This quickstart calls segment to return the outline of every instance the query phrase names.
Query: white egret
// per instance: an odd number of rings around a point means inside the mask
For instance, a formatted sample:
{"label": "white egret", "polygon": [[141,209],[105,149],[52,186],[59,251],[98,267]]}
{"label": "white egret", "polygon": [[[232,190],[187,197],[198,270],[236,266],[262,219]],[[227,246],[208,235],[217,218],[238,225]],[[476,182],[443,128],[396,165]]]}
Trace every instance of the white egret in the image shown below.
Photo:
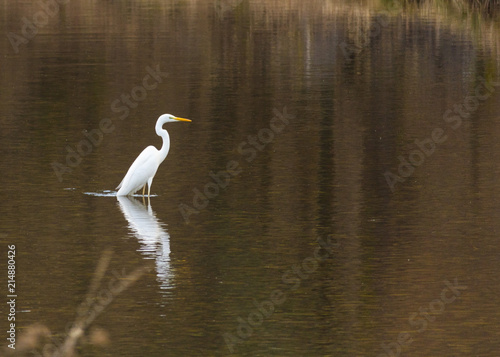
{"label": "white egret", "polygon": [[180,121],[191,122],[191,120],[177,117],[170,114],[163,114],[157,120],[155,128],[157,135],[162,137],[163,141],[163,144],[160,150],[153,146],[149,146],[143,150],[130,167],[124,178],[117,188],[118,189],[117,196],[124,196],[131,195],[143,187],[143,196],[144,196],[146,184],[148,187],[148,197],[150,197],[150,191],[153,179],[159,166],[165,160],[170,148],[170,138],[168,132],[162,128],[163,124],[170,122],[175,122]]}

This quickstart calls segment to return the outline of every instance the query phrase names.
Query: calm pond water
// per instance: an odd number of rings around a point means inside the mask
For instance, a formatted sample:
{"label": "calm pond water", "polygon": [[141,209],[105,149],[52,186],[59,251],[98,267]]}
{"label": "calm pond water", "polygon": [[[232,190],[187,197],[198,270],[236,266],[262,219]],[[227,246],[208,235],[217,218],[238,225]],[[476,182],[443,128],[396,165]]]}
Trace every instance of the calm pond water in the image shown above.
{"label": "calm pond water", "polygon": [[[9,330],[7,268],[9,245],[15,245],[15,347],[48,356],[67,336],[73,321],[86,321],[85,338],[77,345],[81,356],[493,356],[500,350],[500,179],[500,18],[428,2],[405,7],[382,1],[140,1],[112,2],[71,0],[60,6],[53,2],[5,1],[1,3],[0,92],[1,250],[2,331]],[[173,142],[170,153],[155,175],[150,202],[139,197],[116,199],[115,188],[136,156],[148,145],[162,145],[153,128],[158,117],[165,112],[192,119],[192,123],[165,124]],[[44,336],[34,348],[24,336],[37,330]],[[105,260],[97,286],[88,295],[97,265]],[[125,278],[141,267],[149,267],[135,282]],[[2,354],[9,352],[9,333],[3,332]]]}

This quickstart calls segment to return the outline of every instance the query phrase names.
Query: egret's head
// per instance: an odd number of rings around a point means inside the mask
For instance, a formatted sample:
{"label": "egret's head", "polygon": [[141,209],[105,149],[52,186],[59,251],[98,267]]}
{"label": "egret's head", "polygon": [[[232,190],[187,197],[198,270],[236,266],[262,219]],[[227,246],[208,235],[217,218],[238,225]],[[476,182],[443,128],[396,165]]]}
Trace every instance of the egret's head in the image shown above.
{"label": "egret's head", "polygon": [[158,122],[162,124],[170,122],[179,122],[177,121],[191,122],[191,120],[174,116],[175,115],[168,114],[164,114],[159,117]]}

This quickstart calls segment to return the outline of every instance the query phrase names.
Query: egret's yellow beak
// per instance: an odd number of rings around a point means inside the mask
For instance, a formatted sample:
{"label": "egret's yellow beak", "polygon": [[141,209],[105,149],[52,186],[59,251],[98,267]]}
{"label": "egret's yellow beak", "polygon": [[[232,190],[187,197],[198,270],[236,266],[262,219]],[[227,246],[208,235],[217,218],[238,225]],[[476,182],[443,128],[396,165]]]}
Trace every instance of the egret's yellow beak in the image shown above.
{"label": "egret's yellow beak", "polygon": [[179,121],[192,122],[190,121],[192,120],[183,118],[175,117],[174,117],[174,119]]}

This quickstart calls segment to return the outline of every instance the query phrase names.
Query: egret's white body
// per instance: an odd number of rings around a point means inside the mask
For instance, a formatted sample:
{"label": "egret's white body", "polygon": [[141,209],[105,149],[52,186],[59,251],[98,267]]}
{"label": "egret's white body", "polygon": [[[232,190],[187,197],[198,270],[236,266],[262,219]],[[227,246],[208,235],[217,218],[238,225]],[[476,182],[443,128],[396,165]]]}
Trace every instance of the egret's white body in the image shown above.
{"label": "egret's white body", "polygon": [[170,114],[163,114],[158,119],[155,128],[157,135],[163,138],[163,144],[160,150],[157,149],[153,146],[146,147],[136,159],[130,167],[124,178],[117,188],[118,189],[117,196],[124,196],[131,195],[142,188],[144,193],[146,185],[148,186],[148,198],[150,195],[150,191],[153,179],[157,171],[159,166],[165,160],[170,148],[170,140],[168,132],[162,128],[163,124],[170,122],[185,121],[189,122],[192,120],[176,117]]}

